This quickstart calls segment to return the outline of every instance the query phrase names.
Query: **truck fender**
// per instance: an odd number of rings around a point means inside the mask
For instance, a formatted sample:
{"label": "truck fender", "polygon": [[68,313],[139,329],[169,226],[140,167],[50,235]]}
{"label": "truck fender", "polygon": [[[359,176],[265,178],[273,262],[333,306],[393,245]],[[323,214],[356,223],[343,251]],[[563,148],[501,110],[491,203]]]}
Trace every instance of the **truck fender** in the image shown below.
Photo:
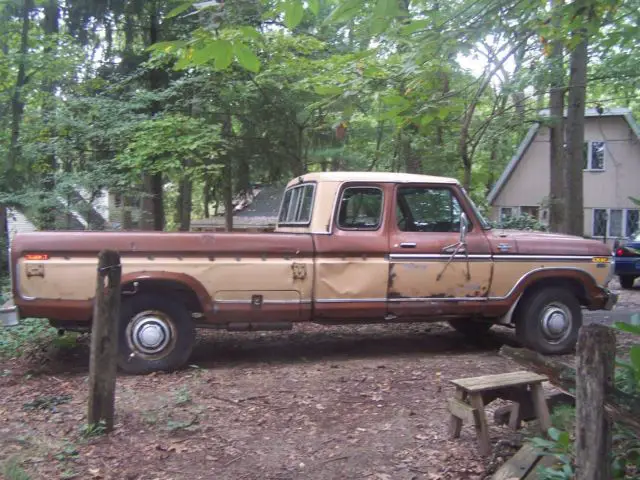
{"label": "truck fender", "polygon": [[137,283],[152,283],[156,282],[168,285],[174,284],[178,284],[193,292],[196,296],[199,302],[203,312],[209,312],[213,309],[213,305],[211,297],[206,289],[200,281],[189,275],[182,273],[162,271],[139,271],[128,273],[122,276],[121,282],[123,293],[129,289],[134,294],[137,288],[131,288]]}

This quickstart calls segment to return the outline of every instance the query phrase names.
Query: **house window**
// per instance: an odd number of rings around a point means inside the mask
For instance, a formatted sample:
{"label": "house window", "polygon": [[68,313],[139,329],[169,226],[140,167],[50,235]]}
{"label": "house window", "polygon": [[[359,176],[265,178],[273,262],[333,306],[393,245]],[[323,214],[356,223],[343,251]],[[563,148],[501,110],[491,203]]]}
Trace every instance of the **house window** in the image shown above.
{"label": "house window", "polygon": [[638,231],[639,224],[640,210],[634,209],[594,209],[593,214],[593,225],[592,232],[594,237],[627,238]]}
{"label": "house window", "polygon": [[342,229],[376,230],[380,227],[383,201],[383,194],[382,190],[376,187],[349,187],[344,190],[340,203],[338,218],[338,226]]}
{"label": "house window", "polygon": [[308,225],[310,222],[315,189],[315,184],[308,183],[296,186],[287,190],[284,196],[279,215],[279,224]]}
{"label": "house window", "polygon": [[588,142],[585,142],[583,149],[584,170],[593,171],[604,171],[605,167],[604,162],[605,146],[606,146],[605,142],[599,141],[592,141]]}
{"label": "house window", "polygon": [[628,210],[626,220],[625,231],[628,237],[629,236],[633,235],[639,232],[640,222],[640,210]]}
{"label": "house window", "polygon": [[511,207],[501,207],[500,210],[500,221],[504,221],[507,220],[513,216],[513,208]]}
{"label": "house window", "polygon": [[523,215],[527,215],[534,218],[534,219],[538,219],[539,217],[539,207],[537,206],[521,206],[520,209],[520,214]]}

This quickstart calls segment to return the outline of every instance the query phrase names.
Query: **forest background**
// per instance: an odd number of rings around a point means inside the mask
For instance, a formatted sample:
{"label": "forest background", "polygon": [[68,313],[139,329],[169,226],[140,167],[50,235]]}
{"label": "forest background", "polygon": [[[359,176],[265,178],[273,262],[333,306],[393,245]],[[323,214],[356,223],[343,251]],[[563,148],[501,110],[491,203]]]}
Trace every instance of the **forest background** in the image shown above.
{"label": "forest background", "polygon": [[[458,177],[479,206],[486,207],[484,200],[531,123],[542,120],[552,126],[550,211],[552,230],[582,234],[582,152],[585,108],[628,107],[638,112],[640,17],[640,0],[448,0],[250,0],[187,2],[171,0],[0,0],[0,236],[6,239],[6,206],[27,211],[39,229],[64,229],[72,211],[87,205],[76,193],[81,189],[94,199],[105,189],[116,195],[123,229],[189,230],[191,220],[231,211],[232,201],[256,183],[279,185],[306,171],[337,170],[401,171]],[[539,111],[551,107],[551,115],[541,119]]]}

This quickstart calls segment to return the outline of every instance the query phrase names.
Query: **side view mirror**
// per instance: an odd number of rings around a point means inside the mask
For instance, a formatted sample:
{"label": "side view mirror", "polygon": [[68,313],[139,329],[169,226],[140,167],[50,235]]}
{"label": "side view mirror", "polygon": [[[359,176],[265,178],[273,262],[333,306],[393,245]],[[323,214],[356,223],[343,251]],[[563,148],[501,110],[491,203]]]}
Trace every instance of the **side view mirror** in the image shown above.
{"label": "side view mirror", "polygon": [[468,223],[466,214],[463,211],[460,215],[460,243],[464,245],[465,243],[466,245],[466,238],[468,230]]}

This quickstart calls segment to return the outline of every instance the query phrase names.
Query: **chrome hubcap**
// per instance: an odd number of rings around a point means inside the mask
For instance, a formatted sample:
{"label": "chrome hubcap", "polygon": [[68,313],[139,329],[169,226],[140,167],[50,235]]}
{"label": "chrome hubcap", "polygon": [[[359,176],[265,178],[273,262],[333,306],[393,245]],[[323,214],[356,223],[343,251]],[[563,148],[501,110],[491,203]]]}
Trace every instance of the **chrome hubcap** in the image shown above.
{"label": "chrome hubcap", "polygon": [[129,337],[133,347],[138,351],[145,354],[155,354],[162,351],[169,345],[172,340],[172,330],[169,323],[162,315],[155,312],[144,312],[136,316],[133,320],[132,319]]}
{"label": "chrome hubcap", "polygon": [[572,320],[572,316],[570,311],[565,305],[559,304],[551,304],[546,307],[542,314],[541,320],[542,330],[545,336],[550,343],[559,343],[566,339],[571,334]]}

